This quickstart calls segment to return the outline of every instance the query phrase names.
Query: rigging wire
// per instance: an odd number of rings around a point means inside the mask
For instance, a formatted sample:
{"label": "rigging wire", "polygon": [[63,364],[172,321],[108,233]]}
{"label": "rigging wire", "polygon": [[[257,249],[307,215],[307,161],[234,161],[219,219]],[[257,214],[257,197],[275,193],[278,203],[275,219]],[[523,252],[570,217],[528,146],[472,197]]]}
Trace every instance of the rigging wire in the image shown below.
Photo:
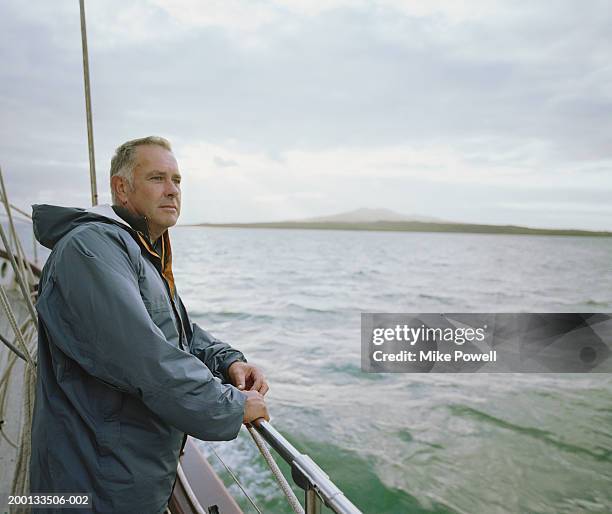
{"label": "rigging wire", "polygon": [[[273,457],[263,439],[255,430],[251,424],[246,424],[247,428],[257,447],[264,458],[281,489],[285,495],[288,502],[293,511],[297,514],[305,514],[304,509],[300,503]],[[256,505],[236,476],[209,442],[207,445],[224,467],[235,482],[245,495],[254,508],[261,514],[261,510]]]}
{"label": "rigging wire", "polygon": [[27,264],[26,266],[25,252],[24,252],[14,224],[12,213],[3,177],[2,169],[0,167],[0,193],[3,199],[6,215],[8,219],[9,232],[11,247],[6,247],[7,252],[12,251],[14,246],[18,264],[19,264],[20,275],[23,280],[26,280],[26,274],[28,275],[28,279],[32,279],[33,275]]}
{"label": "rigging wire", "polygon": [[0,381],[0,434],[14,449],[18,449],[18,445],[11,440],[5,430],[5,417],[6,405],[9,395],[8,393],[12,371],[14,366],[17,361],[15,353],[11,354],[7,354],[7,365]]}
{"label": "rigging wire", "polygon": [[0,341],[1,341],[14,353],[20,358],[26,362],[27,362],[27,359],[25,355],[15,346],[7,339],[1,334],[0,335]]}
{"label": "rigging wire", "polygon": [[[11,410],[12,415],[20,416],[18,438],[17,444],[7,434],[4,422],[0,425],[0,434],[16,452],[15,466],[11,489],[12,494],[23,495],[29,492],[29,462],[31,451],[31,425],[35,391],[36,375],[35,356],[29,360],[25,359],[23,364],[19,363],[17,352],[10,351],[7,355],[4,368],[0,382],[0,419],[4,420],[7,409],[7,403],[13,377],[17,377],[19,373],[23,373],[23,387],[15,391],[21,394],[22,407],[20,411]],[[16,340],[23,344],[28,357],[35,354],[34,348],[37,331],[36,325],[27,314],[27,310],[22,302],[20,310],[14,312],[10,305],[8,311],[5,307],[6,318],[16,334]],[[0,286],[0,300],[4,306],[4,301],[8,299],[4,287]],[[21,325],[17,324],[15,313],[22,319],[25,315],[25,320]]]}
{"label": "rigging wire", "polygon": [[10,305],[10,302],[4,287],[0,284],[0,302],[4,310],[8,320],[15,334],[17,340],[26,359],[27,364],[31,367],[36,367],[27,346],[24,335],[18,326],[15,315]]}
{"label": "rigging wire", "polygon": [[[31,221],[32,220],[32,216],[18,207],[11,203],[9,203],[9,204],[13,211],[14,211],[20,214]],[[0,192],[0,201],[5,202],[5,197]]]}
{"label": "rigging wire", "polygon": [[212,445],[211,443],[207,443],[207,445],[217,458],[222,464],[226,470],[238,486],[242,491],[248,500],[256,510],[259,514],[263,514],[261,510],[257,506],[254,501],[247,492],[236,476],[229,467],[223,460]]}
{"label": "rigging wire", "polygon": [[13,254],[10,250],[9,244],[6,237],[4,230],[0,223],[0,236],[7,251],[8,256],[14,271],[16,280],[18,284],[33,321],[36,322],[37,319],[36,312],[27,289],[27,285],[24,281],[20,274],[20,271],[16,262]]}

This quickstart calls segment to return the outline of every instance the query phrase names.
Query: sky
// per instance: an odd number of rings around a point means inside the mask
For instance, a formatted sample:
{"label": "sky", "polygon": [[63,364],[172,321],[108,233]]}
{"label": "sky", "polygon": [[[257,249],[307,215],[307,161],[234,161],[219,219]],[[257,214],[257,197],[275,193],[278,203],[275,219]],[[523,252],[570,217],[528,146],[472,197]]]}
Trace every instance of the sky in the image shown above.
{"label": "sky", "polygon": [[[465,222],[612,230],[612,3],[605,1],[534,1],[386,0],[86,0],[98,191],[101,203],[110,203],[108,176],[113,150],[125,140],[154,134],[170,138],[183,176],[182,223],[287,220],[332,214],[363,207],[391,209],[398,212]],[[24,209],[35,203],[88,207],[90,194],[78,1],[74,0],[4,0],[0,5],[0,162],[11,201]]]}

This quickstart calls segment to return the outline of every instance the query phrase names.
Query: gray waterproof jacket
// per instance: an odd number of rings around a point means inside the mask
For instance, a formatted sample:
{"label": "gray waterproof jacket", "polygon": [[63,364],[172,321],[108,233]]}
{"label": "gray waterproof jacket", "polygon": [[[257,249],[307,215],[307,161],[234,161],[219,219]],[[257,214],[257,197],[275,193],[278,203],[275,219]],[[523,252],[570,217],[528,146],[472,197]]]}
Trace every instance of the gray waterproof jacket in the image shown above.
{"label": "gray waterproof jacket", "polygon": [[39,316],[38,373],[32,433],[31,492],[92,493],[93,512],[134,513],[160,513],[165,509],[175,479],[178,460],[185,433],[204,440],[230,440],[236,437],[242,424],[245,395],[225,381],[227,367],[236,360],[245,360],[242,354],[190,322],[175,287],[171,267],[171,251],[167,231],[156,248],[149,243],[145,225],[106,205],[88,210],[39,205],[33,207],[34,230],[38,241],[53,250],[43,270],[36,307]]}

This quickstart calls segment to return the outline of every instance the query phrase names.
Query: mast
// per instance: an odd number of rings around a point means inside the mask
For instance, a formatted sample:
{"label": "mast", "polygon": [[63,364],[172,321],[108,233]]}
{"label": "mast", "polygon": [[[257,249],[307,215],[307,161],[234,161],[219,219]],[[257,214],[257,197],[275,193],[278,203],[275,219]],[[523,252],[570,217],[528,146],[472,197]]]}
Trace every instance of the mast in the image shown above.
{"label": "mast", "polygon": [[92,204],[94,207],[98,202],[98,197],[96,180],[95,161],[92,116],[90,86],[88,55],[84,0],[79,0],[80,8],[81,35],[82,41],[83,65],[85,98],[87,122],[88,145]]}

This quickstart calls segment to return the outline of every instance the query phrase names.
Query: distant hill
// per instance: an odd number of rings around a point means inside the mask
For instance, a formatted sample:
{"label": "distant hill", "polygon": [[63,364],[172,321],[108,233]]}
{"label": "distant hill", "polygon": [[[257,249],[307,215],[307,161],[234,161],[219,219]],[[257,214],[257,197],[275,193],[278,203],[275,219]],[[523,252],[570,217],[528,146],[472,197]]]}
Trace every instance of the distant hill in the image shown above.
{"label": "distant hill", "polygon": [[377,209],[367,208],[361,208],[354,210],[333,215],[296,220],[290,222],[323,223],[334,223],[338,222],[345,223],[365,223],[384,221],[389,221],[396,222],[400,221],[411,222],[444,222],[443,220],[431,217],[427,217],[415,215],[404,215],[388,209],[381,208]]}
{"label": "distant hill", "polygon": [[219,224],[207,223],[195,224],[198,226],[248,228],[270,228],[332,230],[356,230],[379,231],[417,232],[468,233],[497,234],[574,236],[612,237],[612,232],[569,229],[546,229],[534,228],[512,225],[494,225],[459,223],[414,215],[412,216],[403,215],[387,209],[372,209],[362,208],[355,210],[328,216],[289,221],[246,223],[227,223]]}

